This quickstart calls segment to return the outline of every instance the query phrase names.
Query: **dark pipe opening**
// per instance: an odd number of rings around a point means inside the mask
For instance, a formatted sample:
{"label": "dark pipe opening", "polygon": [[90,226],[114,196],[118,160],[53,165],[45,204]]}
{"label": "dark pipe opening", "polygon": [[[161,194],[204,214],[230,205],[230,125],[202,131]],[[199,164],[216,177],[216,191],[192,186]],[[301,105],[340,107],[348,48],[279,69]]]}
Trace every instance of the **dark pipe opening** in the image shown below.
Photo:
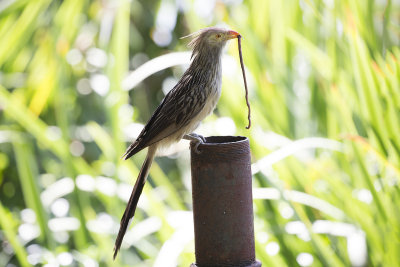
{"label": "dark pipe opening", "polygon": [[246,142],[247,138],[242,136],[209,136],[211,137],[206,137],[206,143],[203,145],[220,144],[226,144],[238,142]]}

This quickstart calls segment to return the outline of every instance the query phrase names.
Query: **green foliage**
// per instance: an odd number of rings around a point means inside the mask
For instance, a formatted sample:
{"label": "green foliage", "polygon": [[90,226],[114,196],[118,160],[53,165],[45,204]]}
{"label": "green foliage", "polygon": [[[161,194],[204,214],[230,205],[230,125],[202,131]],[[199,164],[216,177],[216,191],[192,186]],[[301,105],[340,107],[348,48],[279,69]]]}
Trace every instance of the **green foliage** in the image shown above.
{"label": "green foliage", "polygon": [[[153,166],[131,229],[116,263],[112,263],[112,249],[121,214],[143,159],[142,152],[127,162],[119,158],[139,128],[137,123],[145,123],[162,98],[169,82],[179,80],[187,54],[175,54],[174,60],[159,61],[149,67],[146,80],[139,66],[149,60],[169,53],[187,50],[187,40],[178,38],[204,27],[224,22],[243,35],[242,47],[250,88],[253,128],[245,130],[247,115],[236,43],[229,44],[223,80],[223,92],[215,114],[206,119],[199,133],[244,135],[250,138],[253,156],[255,221],[257,258],[266,266],[399,266],[400,208],[399,180],[400,176],[400,71],[399,26],[400,4],[396,1],[348,0],[218,1],[213,8],[200,1],[81,1],[16,0],[0,3],[0,183],[1,266],[57,265],[88,266],[188,266],[194,259],[191,222],[190,170],[186,143],[175,158],[159,158]],[[228,127],[233,120],[236,127],[229,132]],[[128,75],[135,78],[129,83]]]}

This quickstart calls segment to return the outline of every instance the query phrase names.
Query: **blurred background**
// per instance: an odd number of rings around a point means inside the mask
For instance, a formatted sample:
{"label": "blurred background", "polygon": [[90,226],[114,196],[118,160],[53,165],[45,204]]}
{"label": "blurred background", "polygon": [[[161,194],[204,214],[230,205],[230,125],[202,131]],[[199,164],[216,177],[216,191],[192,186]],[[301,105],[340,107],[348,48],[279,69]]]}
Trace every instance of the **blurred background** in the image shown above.
{"label": "blurred background", "polygon": [[400,186],[400,0],[286,0],[282,1],[198,0],[121,1],[103,0],[1,0],[0,8],[0,266],[188,266],[195,261],[191,207],[190,161],[187,141],[164,150],[153,166],[136,214],[116,261],[112,262],[112,253],[119,222],[146,152],[142,152],[126,162],[120,159],[129,142],[135,138],[164,96],[178,80],[189,64],[188,40],[181,37],[205,27],[216,25],[228,27],[243,34],[242,48],[248,79],[252,112],[252,128],[246,131],[247,113],[236,41],[228,43],[223,62],[223,85],[221,98],[215,113],[207,118],[197,132],[204,135],[242,135],[249,138],[252,150],[256,245],[257,258],[266,266],[400,266]]}

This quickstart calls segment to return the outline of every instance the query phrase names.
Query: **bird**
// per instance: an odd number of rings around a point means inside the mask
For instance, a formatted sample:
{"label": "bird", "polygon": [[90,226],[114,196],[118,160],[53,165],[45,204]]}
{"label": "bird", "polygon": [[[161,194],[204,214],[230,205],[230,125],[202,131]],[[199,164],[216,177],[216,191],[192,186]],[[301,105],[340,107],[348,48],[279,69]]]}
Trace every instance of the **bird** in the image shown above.
{"label": "bird", "polygon": [[184,37],[193,38],[188,45],[192,50],[191,59],[191,64],[174,87],[164,98],[144,127],[137,138],[127,149],[122,157],[126,160],[145,148],[148,148],[147,155],[139,173],[120,223],[120,228],[115,242],[113,259],[115,259],[121,246],[123,238],[134,215],[141,194],[149,173],[150,168],[155,157],[158,149],[167,147],[172,144],[182,139],[190,140],[195,142],[194,148],[196,153],[201,153],[198,148],[200,144],[205,142],[204,137],[193,132],[199,125],[203,119],[213,112],[219,99],[221,94],[222,77],[222,68],[221,59],[224,48],[228,40],[240,38],[240,34],[232,30],[216,27],[209,27],[196,32]]}

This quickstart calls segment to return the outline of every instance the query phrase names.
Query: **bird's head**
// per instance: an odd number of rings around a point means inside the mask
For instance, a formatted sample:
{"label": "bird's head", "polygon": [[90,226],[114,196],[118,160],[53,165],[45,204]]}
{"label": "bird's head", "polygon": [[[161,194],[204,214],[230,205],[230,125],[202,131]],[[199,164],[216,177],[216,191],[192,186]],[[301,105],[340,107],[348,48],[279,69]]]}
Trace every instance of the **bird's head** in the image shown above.
{"label": "bird's head", "polygon": [[204,51],[210,50],[217,49],[219,50],[223,48],[228,40],[237,38],[241,35],[234,31],[221,28],[213,27],[209,27],[211,28],[206,28],[187,36],[188,37],[194,37],[189,44],[189,48],[190,46],[196,54],[197,53],[203,50]]}

